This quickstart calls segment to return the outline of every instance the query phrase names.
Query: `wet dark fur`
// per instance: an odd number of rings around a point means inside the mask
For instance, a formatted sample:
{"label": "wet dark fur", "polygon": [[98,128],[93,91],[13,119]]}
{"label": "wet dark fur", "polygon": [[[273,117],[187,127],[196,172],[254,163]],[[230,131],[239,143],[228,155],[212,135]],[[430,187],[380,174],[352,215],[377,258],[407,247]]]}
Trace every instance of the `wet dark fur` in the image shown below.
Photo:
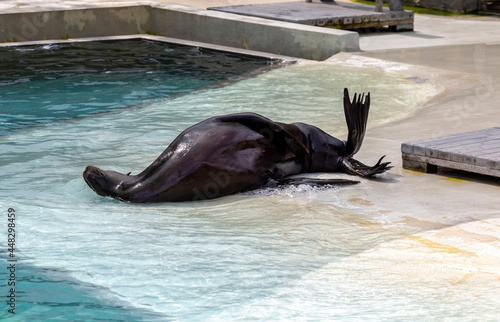
{"label": "wet dark fur", "polygon": [[[252,113],[244,113],[213,117],[190,127],[181,133],[151,165],[138,175],[123,174],[112,171],[104,171],[89,165],[83,173],[84,180],[97,194],[131,202],[155,202],[188,201],[210,199],[258,188],[268,183],[271,179],[279,181],[292,175],[315,172],[345,172],[365,177],[369,177],[384,172],[390,168],[388,163],[381,163],[383,156],[375,166],[369,167],[351,158],[360,148],[364,137],[370,102],[370,96],[355,95],[351,103],[347,89],[344,90],[344,109],[349,132],[347,141],[340,141],[314,126],[302,123],[285,124],[272,121],[260,115]],[[355,183],[355,181],[324,180],[324,183]],[[322,180],[314,180],[315,185]]]}

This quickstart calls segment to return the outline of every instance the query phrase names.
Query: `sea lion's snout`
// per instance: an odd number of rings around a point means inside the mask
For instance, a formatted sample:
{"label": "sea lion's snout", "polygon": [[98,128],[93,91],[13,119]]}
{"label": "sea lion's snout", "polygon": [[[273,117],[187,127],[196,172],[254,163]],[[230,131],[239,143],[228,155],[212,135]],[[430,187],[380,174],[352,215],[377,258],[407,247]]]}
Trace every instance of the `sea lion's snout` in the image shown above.
{"label": "sea lion's snout", "polygon": [[109,194],[104,188],[108,182],[108,179],[103,171],[96,167],[92,166],[87,166],[83,173],[83,177],[85,181],[89,186],[93,190],[99,195],[104,196],[108,196]]}

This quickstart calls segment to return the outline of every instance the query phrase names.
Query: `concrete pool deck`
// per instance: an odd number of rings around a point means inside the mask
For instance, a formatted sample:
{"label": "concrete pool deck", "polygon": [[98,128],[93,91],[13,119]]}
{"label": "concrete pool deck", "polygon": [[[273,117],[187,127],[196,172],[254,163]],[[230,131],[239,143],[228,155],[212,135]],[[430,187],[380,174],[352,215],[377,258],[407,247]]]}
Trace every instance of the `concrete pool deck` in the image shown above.
{"label": "concrete pool deck", "polygon": [[102,2],[96,3],[66,2],[62,1],[53,3],[49,6],[27,5],[22,4],[19,8],[0,4],[0,42],[5,43],[67,39],[132,35],[158,35],[166,37],[262,52],[275,55],[296,57],[311,60],[324,60],[337,53],[344,51],[359,51],[359,36],[356,32],[326,28],[317,28],[306,25],[212,11],[181,5],[158,2]]}
{"label": "concrete pool deck", "polygon": [[366,182],[350,192],[344,190],[340,192],[345,198],[360,205],[374,207],[371,215],[379,222],[400,225],[406,229],[414,229],[418,238],[425,238],[422,242],[434,252],[442,252],[442,258],[451,258],[453,254],[460,253],[469,274],[453,277],[461,281],[468,279],[476,281],[491,278],[498,283],[500,275],[498,264],[500,257],[500,208],[497,202],[500,191],[500,181],[494,178],[455,172],[436,174],[425,174],[402,169],[401,146],[404,142],[494,127],[500,125],[500,62],[500,33],[493,31],[500,26],[500,19],[455,19],[416,15],[415,32],[394,34],[386,33],[371,34],[361,38],[361,47],[365,52],[354,54],[338,54],[329,61],[343,62],[358,66],[385,66],[389,73],[428,79],[443,87],[444,91],[407,118],[369,129],[364,147],[359,154],[360,160],[375,159],[378,154],[384,154],[397,165],[386,178],[386,182],[373,180]]}
{"label": "concrete pool deck", "polygon": [[[474,17],[454,18],[415,14],[415,30],[411,32],[377,32],[360,34],[361,53],[342,53],[334,56],[327,62],[382,68],[396,76],[416,77],[429,80],[442,87],[443,92],[429,101],[423,107],[407,118],[369,129],[363,147],[357,157],[361,160],[375,162],[380,155],[387,154],[387,159],[393,162],[396,167],[381,180],[368,180],[359,185],[342,189],[338,192],[343,202],[369,208],[367,215],[380,223],[399,226],[404,230],[414,232],[413,240],[441,256],[443,265],[457,253],[463,262],[463,271],[447,278],[456,281],[468,282],[489,279],[498,282],[500,278],[500,210],[498,201],[500,194],[500,181],[493,178],[460,173],[426,174],[402,169],[401,144],[407,141],[498,126],[500,122],[500,34],[500,19],[496,17]],[[226,5],[266,2],[272,1],[228,1]],[[402,265],[395,265],[394,274],[409,268]],[[198,5],[215,6],[211,1],[204,2],[192,1]],[[434,273],[421,271],[417,275],[421,276]]]}
{"label": "concrete pool deck", "polygon": [[[399,33],[381,32],[360,34],[360,46],[363,52],[337,54],[323,63],[333,63],[382,68],[395,76],[429,80],[442,87],[443,91],[410,116],[400,120],[368,129],[364,145],[357,158],[369,164],[382,155],[387,154],[387,159],[394,163],[395,168],[378,180],[363,180],[362,184],[336,191],[341,201],[354,208],[359,207],[375,223],[383,227],[410,232],[412,239],[440,256],[439,262],[446,266],[448,260],[458,260],[466,269],[442,277],[459,282],[492,280],[492,287],[497,287],[500,279],[500,209],[498,202],[500,194],[500,182],[493,178],[458,173],[444,174],[424,174],[402,169],[401,144],[407,141],[498,126],[500,122],[500,31],[500,19],[483,17],[479,18],[457,18],[439,17],[415,14],[415,31]],[[55,6],[94,5],[101,1],[32,1],[27,3],[18,0],[0,4],[0,9],[10,6],[9,10],[28,10],[32,8],[50,9]],[[171,1],[164,1],[204,9],[215,6],[276,2],[286,2],[290,0],[187,0]],[[409,268],[395,265],[394,272]],[[433,272],[419,271],[422,277]],[[409,237],[402,233],[402,239]],[[429,255],[428,260],[436,260]]]}

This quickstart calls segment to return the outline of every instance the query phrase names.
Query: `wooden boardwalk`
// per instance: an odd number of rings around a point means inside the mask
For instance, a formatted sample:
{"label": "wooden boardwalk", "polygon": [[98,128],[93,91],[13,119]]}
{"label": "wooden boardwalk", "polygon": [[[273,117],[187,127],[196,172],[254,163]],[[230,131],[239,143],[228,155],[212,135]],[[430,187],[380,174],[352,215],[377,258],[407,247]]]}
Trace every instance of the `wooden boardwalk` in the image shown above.
{"label": "wooden boardwalk", "polygon": [[401,148],[404,168],[426,172],[436,172],[438,167],[448,168],[487,175],[491,176],[500,177],[500,127],[495,127],[482,130],[451,135],[403,143]]}
{"label": "wooden boardwalk", "polygon": [[408,31],[413,30],[414,13],[410,11],[391,11],[385,8],[380,12],[374,12],[375,8],[371,6],[347,2],[315,3],[298,2],[292,2],[259,4],[241,5],[207,8],[210,10],[269,19],[310,25],[322,27],[328,27],[340,29],[350,29],[374,27],[388,26],[398,31]]}

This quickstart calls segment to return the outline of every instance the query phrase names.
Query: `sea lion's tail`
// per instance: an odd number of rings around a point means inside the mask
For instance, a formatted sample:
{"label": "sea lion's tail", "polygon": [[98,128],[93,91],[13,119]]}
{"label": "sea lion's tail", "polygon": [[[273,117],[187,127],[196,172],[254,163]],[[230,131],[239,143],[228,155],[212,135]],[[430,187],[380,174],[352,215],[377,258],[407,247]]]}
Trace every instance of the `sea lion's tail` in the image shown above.
{"label": "sea lion's tail", "polygon": [[366,165],[352,158],[353,155],[358,152],[361,147],[365,134],[370,104],[370,92],[366,96],[364,95],[355,94],[352,102],[351,103],[347,87],[344,90],[344,109],[348,130],[348,137],[345,145],[347,152],[346,156],[342,161],[342,166],[345,171],[351,174],[358,175],[364,177],[370,177],[376,174],[379,174],[391,169],[390,162],[381,163],[384,157],[380,158],[376,165],[372,167]]}
{"label": "sea lion's tail", "polygon": [[347,157],[350,157],[357,153],[361,147],[365,134],[369,110],[370,104],[370,92],[366,96],[363,94],[361,95],[355,94],[352,103],[350,100],[348,89],[344,88],[344,111],[348,129],[348,137],[345,146],[347,150]]}

